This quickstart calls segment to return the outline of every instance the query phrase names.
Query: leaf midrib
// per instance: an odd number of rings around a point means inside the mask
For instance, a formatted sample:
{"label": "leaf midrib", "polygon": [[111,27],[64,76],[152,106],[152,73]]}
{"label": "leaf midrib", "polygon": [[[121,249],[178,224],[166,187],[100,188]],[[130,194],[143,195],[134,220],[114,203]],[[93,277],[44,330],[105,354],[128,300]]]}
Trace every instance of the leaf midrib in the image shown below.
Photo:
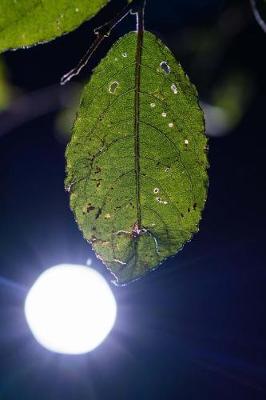
{"label": "leaf midrib", "polygon": [[[137,225],[137,229],[140,230],[142,225],[142,220],[140,198],[140,96],[141,74],[141,67],[142,55],[143,43],[144,31],[142,21],[138,21],[137,42],[136,52],[135,59],[135,90],[134,113],[134,148],[135,168],[136,190],[136,201],[137,219],[136,223]],[[141,20],[141,16],[139,19]]]}

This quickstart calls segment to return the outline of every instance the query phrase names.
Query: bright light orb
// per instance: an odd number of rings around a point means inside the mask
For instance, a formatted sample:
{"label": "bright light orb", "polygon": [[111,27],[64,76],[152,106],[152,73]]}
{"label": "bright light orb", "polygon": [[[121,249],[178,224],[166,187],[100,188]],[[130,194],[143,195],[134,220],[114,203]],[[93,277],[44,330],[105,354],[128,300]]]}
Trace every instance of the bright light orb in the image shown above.
{"label": "bright light orb", "polygon": [[116,317],[116,302],[113,293],[104,278],[96,271],[91,268],[79,265],[63,264],[48,269],[41,274],[29,291],[25,301],[25,315],[29,326],[35,338],[42,346],[51,351],[59,353],[70,354],[81,354],[86,353],[96,348],[107,336],[113,327]]}

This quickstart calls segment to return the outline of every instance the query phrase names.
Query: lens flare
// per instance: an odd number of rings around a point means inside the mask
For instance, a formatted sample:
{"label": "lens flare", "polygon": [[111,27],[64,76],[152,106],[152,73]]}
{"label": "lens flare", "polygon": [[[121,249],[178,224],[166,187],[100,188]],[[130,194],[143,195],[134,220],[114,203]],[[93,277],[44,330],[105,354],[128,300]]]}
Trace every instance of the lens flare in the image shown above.
{"label": "lens flare", "polygon": [[114,296],[109,286],[103,277],[96,271],[91,268],[85,266],[66,264],[62,264],[48,269],[41,274],[29,291],[25,301],[25,313],[26,319],[34,337],[42,346],[51,351],[59,353],[70,354],[82,354],[90,351],[96,348],[107,336],[111,330],[115,322],[117,308]]}

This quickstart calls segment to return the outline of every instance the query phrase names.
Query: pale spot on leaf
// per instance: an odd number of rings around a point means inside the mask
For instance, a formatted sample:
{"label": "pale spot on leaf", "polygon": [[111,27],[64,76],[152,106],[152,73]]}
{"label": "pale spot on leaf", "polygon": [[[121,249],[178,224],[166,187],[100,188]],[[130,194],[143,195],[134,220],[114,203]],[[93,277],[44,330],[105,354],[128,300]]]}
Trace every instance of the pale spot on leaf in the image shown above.
{"label": "pale spot on leaf", "polygon": [[156,201],[161,204],[166,205],[168,204],[168,202],[164,200],[163,201],[160,197],[156,197]]}
{"label": "pale spot on leaf", "polygon": [[171,87],[172,92],[175,94],[179,93],[178,92],[177,87],[175,84],[172,84]]}

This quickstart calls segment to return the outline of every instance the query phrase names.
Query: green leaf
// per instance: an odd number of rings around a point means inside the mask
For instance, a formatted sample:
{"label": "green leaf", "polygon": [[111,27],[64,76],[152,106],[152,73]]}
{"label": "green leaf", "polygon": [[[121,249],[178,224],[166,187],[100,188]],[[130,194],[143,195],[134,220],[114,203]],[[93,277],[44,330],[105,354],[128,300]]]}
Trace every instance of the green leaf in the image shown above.
{"label": "green leaf", "polygon": [[78,223],[85,237],[92,245],[97,255],[115,276],[119,285],[138,278],[159,265],[166,258],[177,253],[198,229],[198,225],[206,199],[207,177],[206,138],[204,132],[204,118],[198,103],[197,91],[165,45],[149,32],[145,32],[143,47],[141,52],[136,32],[132,32],[126,35],[116,43],[94,72],[91,80],[84,89],[81,104],[74,126],[72,139],[67,150],[67,172],[66,187],[71,193],[71,205]]}
{"label": "green leaf", "polygon": [[74,1],[68,0],[19,0],[15,1],[5,0],[0,0],[0,53],[9,49],[14,49],[22,47],[26,47],[43,42],[49,41],[64,34],[73,30],[97,13],[109,0],[78,0]]}

